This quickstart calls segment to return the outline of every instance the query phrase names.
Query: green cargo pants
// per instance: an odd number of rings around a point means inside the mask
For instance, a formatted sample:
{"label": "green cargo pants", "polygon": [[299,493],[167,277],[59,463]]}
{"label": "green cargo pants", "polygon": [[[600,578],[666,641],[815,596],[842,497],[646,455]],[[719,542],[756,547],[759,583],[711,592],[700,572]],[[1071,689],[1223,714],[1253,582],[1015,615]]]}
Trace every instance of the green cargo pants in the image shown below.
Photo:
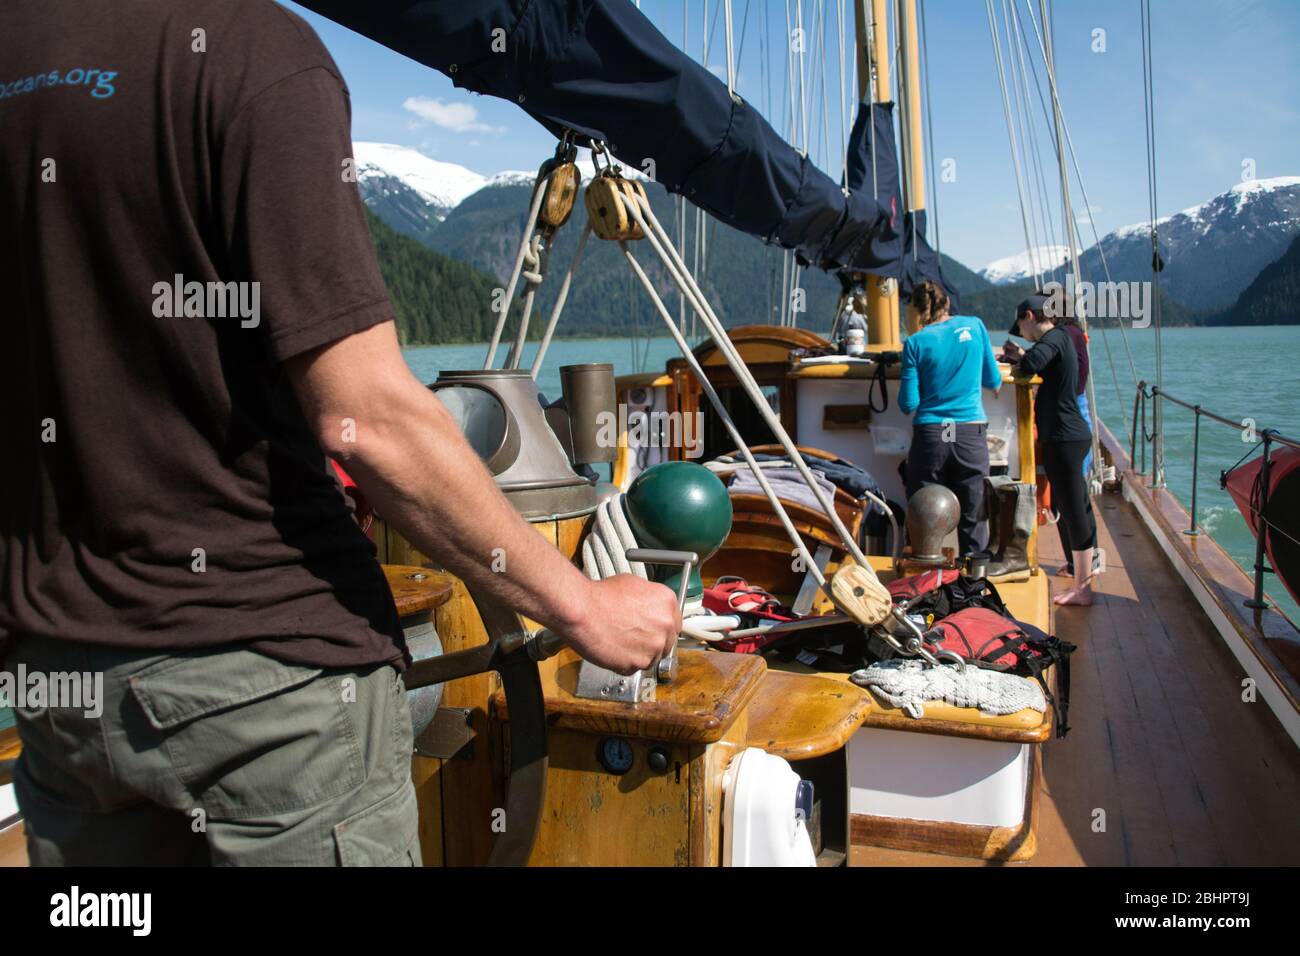
{"label": "green cargo pants", "polygon": [[102,699],[94,706],[15,706],[23,750],[13,778],[33,865],[420,865],[416,805],[410,774],[413,729],[399,672],[386,663],[361,670],[330,670],[282,663],[248,649],[230,648],[165,655],[18,637],[6,651],[8,672],[103,674]]}

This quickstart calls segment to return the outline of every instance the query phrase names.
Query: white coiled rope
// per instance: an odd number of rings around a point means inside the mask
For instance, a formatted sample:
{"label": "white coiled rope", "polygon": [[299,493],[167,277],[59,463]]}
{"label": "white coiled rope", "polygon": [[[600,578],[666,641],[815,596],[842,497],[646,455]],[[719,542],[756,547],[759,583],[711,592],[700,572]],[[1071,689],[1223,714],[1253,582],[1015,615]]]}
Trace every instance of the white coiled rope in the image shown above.
{"label": "white coiled rope", "polygon": [[630,573],[647,580],[645,565],[640,562],[630,562],[626,556],[626,552],[638,546],[623,509],[623,492],[618,492],[602,500],[597,507],[591,528],[582,546],[583,568],[588,577],[593,580],[601,580],[622,573]]}
{"label": "white coiled rope", "polygon": [[[618,492],[602,500],[597,507],[590,529],[582,545],[583,569],[591,580],[602,580],[620,574],[633,574],[643,579],[648,579],[644,563],[629,560],[626,552],[639,547],[623,509],[623,492]],[[688,602],[683,612],[682,634],[706,642],[713,642],[726,638],[729,631],[739,626],[739,618],[731,615],[712,615],[698,602]]]}
{"label": "white coiled rope", "polygon": [[919,719],[924,716],[924,703],[928,701],[944,701],[959,707],[972,707],[990,715],[1005,715],[1028,709],[1043,713],[1047,707],[1042,688],[1034,681],[1012,674],[968,665],[961,669],[951,666],[928,667],[918,660],[892,659],[876,663],[851,675],[851,682],[872,690],[893,706],[905,710],[911,717]]}

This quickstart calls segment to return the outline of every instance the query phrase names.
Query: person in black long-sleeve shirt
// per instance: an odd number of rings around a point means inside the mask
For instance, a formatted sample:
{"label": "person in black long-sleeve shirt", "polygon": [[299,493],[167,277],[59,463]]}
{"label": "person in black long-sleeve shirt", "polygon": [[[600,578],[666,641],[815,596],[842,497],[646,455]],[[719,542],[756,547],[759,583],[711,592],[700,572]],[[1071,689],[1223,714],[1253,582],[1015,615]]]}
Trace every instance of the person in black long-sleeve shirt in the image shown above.
{"label": "person in black long-sleeve shirt", "polygon": [[1016,374],[1024,377],[1039,375],[1042,379],[1035,402],[1035,418],[1043,450],[1043,464],[1053,491],[1053,499],[1071,545],[1075,585],[1053,597],[1056,604],[1091,604],[1093,564],[1097,536],[1095,520],[1082,465],[1091,448],[1092,432],[1078,405],[1080,364],[1072,337],[1047,314],[1044,296],[1032,296],[1018,307],[1015,331],[1035,345],[1017,357]]}

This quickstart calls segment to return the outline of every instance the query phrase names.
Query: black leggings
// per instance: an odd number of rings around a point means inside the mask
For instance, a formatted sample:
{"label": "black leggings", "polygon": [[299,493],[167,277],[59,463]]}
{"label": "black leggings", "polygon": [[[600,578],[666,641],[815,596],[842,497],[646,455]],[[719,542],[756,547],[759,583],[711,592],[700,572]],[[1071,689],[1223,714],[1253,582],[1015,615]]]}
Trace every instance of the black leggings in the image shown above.
{"label": "black leggings", "polygon": [[1051,489],[1052,508],[1061,516],[1058,526],[1062,536],[1062,542],[1066,547],[1066,560],[1072,562],[1072,551],[1096,548],[1097,535],[1095,519],[1083,470],[1083,463],[1091,447],[1091,441],[1045,442],[1043,446],[1043,464]]}

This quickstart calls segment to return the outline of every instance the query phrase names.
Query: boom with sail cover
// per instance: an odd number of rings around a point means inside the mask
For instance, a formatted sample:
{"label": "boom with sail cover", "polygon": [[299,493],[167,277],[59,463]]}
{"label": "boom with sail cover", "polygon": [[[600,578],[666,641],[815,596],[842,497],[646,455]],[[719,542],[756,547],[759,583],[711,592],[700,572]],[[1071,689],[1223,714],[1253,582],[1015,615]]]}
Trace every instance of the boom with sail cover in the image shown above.
{"label": "boom with sail cover", "polygon": [[512,101],[558,137],[569,131],[607,144],[614,155],[638,171],[653,162],[653,179],[737,229],[797,251],[801,264],[832,270],[873,264],[869,241],[889,220],[891,214],[865,192],[844,189],[783,140],[755,109],[670,43],[629,0],[370,0],[304,0],[301,5],[446,75],[460,88]]}

